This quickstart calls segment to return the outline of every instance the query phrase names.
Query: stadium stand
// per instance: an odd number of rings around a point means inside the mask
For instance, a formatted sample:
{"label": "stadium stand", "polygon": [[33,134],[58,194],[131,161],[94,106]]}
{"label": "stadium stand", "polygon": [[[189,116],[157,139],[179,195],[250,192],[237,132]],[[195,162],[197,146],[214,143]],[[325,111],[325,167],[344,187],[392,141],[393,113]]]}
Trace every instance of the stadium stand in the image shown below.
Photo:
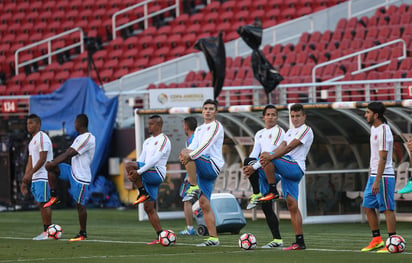
{"label": "stadium stand", "polygon": [[[17,1],[0,3],[0,26],[1,30],[0,53],[0,79],[2,85],[20,85],[19,92],[8,90],[0,95],[34,94],[53,91],[57,86],[46,80],[40,79],[43,84],[49,86],[40,90],[35,89],[25,90],[25,86],[8,81],[15,75],[14,52],[19,48],[76,27],[81,27],[88,36],[96,40],[98,48],[108,52],[96,52],[93,56],[94,60],[102,60],[96,67],[99,72],[106,72],[102,82],[110,82],[125,74],[151,66],[195,51],[192,47],[197,39],[214,35],[220,30],[224,31],[224,40],[229,41],[238,37],[235,31],[239,26],[253,22],[255,18],[261,18],[264,27],[272,26],[328,7],[344,1],[323,1],[319,0],[279,1],[268,0],[252,1],[212,1],[209,5],[200,0],[182,1],[182,10],[186,13],[174,19],[173,11],[151,18],[151,26],[144,30],[141,23],[127,28],[121,31],[121,38],[112,39],[111,31],[112,22],[111,18],[115,12],[143,1],[126,0],[115,2],[106,0],[92,1],[68,1],[64,0],[57,3],[41,0],[30,3]],[[87,68],[87,55],[82,54],[78,55],[79,50],[73,50],[58,58],[59,64],[48,64],[47,60],[43,60],[24,67],[24,74],[29,75],[34,72],[53,71],[55,75],[59,75],[60,71],[69,71],[69,77],[75,77],[89,74]],[[46,53],[47,47],[42,45],[34,50],[29,51],[21,58],[20,62],[30,60],[34,56]],[[154,12],[176,2],[163,0],[151,2],[148,6],[149,12]],[[134,18],[143,16],[143,7],[131,13],[123,14],[120,19],[120,24],[125,23]],[[74,37],[70,35],[63,39],[53,44],[54,51],[75,42]],[[119,65],[112,75],[108,74],[107,70],[114,70],[108,67],[117,60],[119,64],[126,58],[133,59],[128,61],[126,66]],[[68,66],[61,66],[69,62],[73,62],[71,70]]]}

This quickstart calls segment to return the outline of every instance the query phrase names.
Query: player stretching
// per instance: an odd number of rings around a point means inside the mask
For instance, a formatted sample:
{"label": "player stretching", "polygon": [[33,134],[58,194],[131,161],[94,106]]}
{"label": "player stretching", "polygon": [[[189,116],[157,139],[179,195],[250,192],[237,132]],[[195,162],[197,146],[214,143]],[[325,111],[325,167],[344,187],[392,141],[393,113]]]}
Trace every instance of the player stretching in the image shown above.
{"label": "player stretching", "polygon": [[306,116],[302,104],[293,104],[290,109],[290,118],[294,127],[289,129],[286,134],[284,140],[273,153],[262,153],[260,157],[269,185],[269,192],[271,192],[258,200],[265,201],[278,198],[278,194],[276,188],[275,170],[281,177],[282,190],[286,199],[287,206],[290,213],[292,225],[296,236],[296,242],[282,250],[298,250],[306,248],[304,241],[302,223],[302,217],[298,207],[299,183],[303,176],[306,168],[305,163],[306,157],[312,144],[314,136],[311,128],[305,124]]}
{"label": "player stretching", "polygon": [[[183,202],[185,203],[184,204],[184,211],[187,227],[183,230],[178,233],[181,235],[195,235],[196,232],[193,226],[192,204],[194,199]],[[194,134],[194,132],[197,126],[197,122],[196,118],[189,116],[184,119],[183,124],[184,131],[186,135],[188,138],[185,146],[188,147],[193,140]],[[180,189],[180,196],[182,197],[182,201],[186,196],[186,192],[190,186],[190,184],[188,181],[188,176],[186,173],[186,175]]]}
{"label": "player stretching", "polygon": [[213,188],[214,182],[219,174],[221,169],[224,164],[224,160],[222,154],[222,150],[224,135],[224,129],[221,123],[215,119],[218,112],[217,107],[217,102],[210,99],[204,102],[202,109],[202,113],[204,120],[204,124],[196,128],[193,141],[187,148],[182,150],[179,157],[181,162],[185,167],[188,173],[189,181],[191,185],[186,194],[192,198],[200,191],[199,205],[202,210],[207,228],[210,236],[204,243],[198,244],[198,246],[218,246],[220,243],[217,234],[215,218],[213,211],[210,204],[210,200]]}
{"label": "player stretching", "polygon": [[21,187],[21,191],[24,195],[28,193],[28,186],[32,181],[31,190],[33,196],[39,207],[43,224],[43,232],[32,239],[35,240],[48,240],[47,228],[51,225],[52,217],[51,209],[43,207],[47,200],[49,200],[50,196],[49,186],[47,172],[45,168],[45,163],[53,159],[53,153],[51,141],[47,134],[41,131],[41,121],[40,117],[34,114],[30,114],[27,119],[27,131],[31,134],[32,138],[29,144],[29,155],[27,164]]}
{"label": "player stretching", "polygon": [[[403,194],[404,194],[412,192],[412,176],[410,176],[408,181],[406,185],[400,190],[396,193]],[[410,153],[412,154],[412,139],[410,139],[407,143],[407,147]]]}
{"label": "player stretching", "polygon": [[158,237],[153,242],[147,243],[148,245],[159,244],[158,236],[162,231],[159,217],[155,208],[155,202],[157,198],[159,186],[166,179],[166,166],[171,150],[171,144],[169,139],[166,135],[162,133],[163,119],[158,115],[154,115],[149,118],[148,125],[148,130],[151,136],[144,141],[141,153],[137,159],[137,162],[132,162],[126,163],[126,170],[128,175],[128,179],[138,187],[139,193],[137,199],[133,204],[135,205],[144,202],[144,209]]}
{"label": "player stretching", "polygon": [[[85,198],[88,194],[88,190],[92,177],[90,166],[94,156],[95,148],[95,137],[88,131],[88,117],[84,114],[78,114],[75,120],[75,128],[78,133],[81,133],[75,139],[73,143],[65,152],[46,164],[46,169],[49,171],[48,176],[51,189],[51,199],[43,207],[49,207],[59,202],[56,191],[57,183],[57,177],[65,181],[70,182],[70,193],[77,206],[80,229],[79,233],[68,241],[81,241],[87,238],[86,225],[87,227],[87,212],[85,204]],[[71,158],[71,165],[62,162]]]}
{"label": "player stretching", "polygon": [[360,250],[364,252],[379,249],[377,253],[389,253],[380,235],[379,222],[375,209],[377,209],[385,215],[388,234],[390,236],[396,234],[396,220],[394,212],[395,204],[394,198],[395,180],[395,173],[392,164],[393,137],[389,126],[386,124],[386,120],[383,115],[385,111],[384,105],[380,102],[373,102],[368,105],[365,113],[365,117],[368,123],[371,124],[370,147],[371,152],[370,163],[370,173],[364,193],[364,197],[362,205],[365,209],[369,225],[372,231],[373,238],[369,245]]}
{"label": "player stretching", "polygon": [[[276,108],[272,105],[267,105],[263,111],[263,120],[265,123],[265,128],[258,131],[255,136],[255,141],[253,149],[249,157],[244,160],[244,165],[243,169],[244,175],[248,177],[252,186],[253,194],[250,199],[250,202],[246,209],[254,208],[263,194],[268,194],[269,186],[265,174],[258,159],[261,152],[271,152],[278,147],[278,146],[284,139],[285,133],[283,129],[277,125],[278,115]],[[265,215],[266,220],[272,234],[273,240],[261,248],[274,248],[283,246],[283,242],[279,230],[279,222],[275,213],[274,213],[272,201],[267,202],[262,202],[262,209]],[[280,180],[280,176],[276,181]]]}

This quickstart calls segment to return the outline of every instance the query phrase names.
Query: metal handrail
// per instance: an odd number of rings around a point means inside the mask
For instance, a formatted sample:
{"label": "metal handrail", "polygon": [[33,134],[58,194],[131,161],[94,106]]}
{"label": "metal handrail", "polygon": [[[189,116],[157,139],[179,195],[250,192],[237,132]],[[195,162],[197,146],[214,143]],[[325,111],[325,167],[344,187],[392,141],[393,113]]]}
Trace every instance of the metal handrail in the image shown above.
{"label": "metal handrail", "polygon": [[[25,46],[16,50],[15,55],[15,74],[18,75],[19,73],[19,68],[48,57],[48,63],[51,64],[52,62],[52,56],[61,53],[65,52],[67,50],[80,46],[81,52],[84,52],[84,34],[83,30],[79,27],[72,29],[50,37]],[[40,45],[45,43],[49,44],[48,45],[48,53],[46,54],[21,63],[18,62],[19,58],[19,53],[23,51],[28,50],[32,48]],[[65,36],[76,32],[80,32],[80,38],[79,42],[62,48],[58,50],[52,51],[51,41]]]}
{"label": "metal handrail", "polygon": [[[373,69],[382,66],[389,64],[390,60],[385,61],[362,69],[361,67],[362,63],[362,57],[361,55],[369,52],[375,50],[398,43],[402,43],[403,51],[403,56],[397,57],[398,61],[407,57],[407,52],[406,42],[402,39],[397,39],[392,41],[384,43],[374,47],[369,48],[356,52],[337,58],[329,61],[318,64],[312,69],[312,81],[316,83],[316,70],[322,67],[326,67],[328,65],[354,57],[357,57],[357,70],[351,73],[353,75]],[[341,75],[329,80],[325,80],[331,82],[340,79],[344,77],[344,75]]]}
{"label": "metal handrail", "polygon": [[[178,0],[175,1],[175,4],[157,11],[150,14],[148,14],[148,4],[156,1],[152,0],[148,0],[143,2],[142,2],[126,8],[119,11],[113,14],[112,21],[112,40],[116,39],[116,35],[117,31],[118,31],[129,26],[136,24],[142,21],[144,21],[144,29],[148,29],[148,19],[155,16],[168,11],[175,9],[176,11],[176,16],[177,18],[180,14],[180,1]],[[136,19],[133,20],[125,24],[118,26],[116,26],[116,18],[120,15],[128,12],[134,9],[141,7],[142,5],[144,9],[144,16],[140,18]]]}

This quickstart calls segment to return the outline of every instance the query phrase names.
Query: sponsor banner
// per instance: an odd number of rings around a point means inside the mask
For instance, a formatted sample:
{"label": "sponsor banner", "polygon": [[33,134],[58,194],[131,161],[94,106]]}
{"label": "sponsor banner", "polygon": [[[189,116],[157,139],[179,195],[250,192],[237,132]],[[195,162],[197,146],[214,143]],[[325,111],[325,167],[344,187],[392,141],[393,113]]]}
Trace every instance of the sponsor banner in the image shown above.
{"label": "sponsor banner", "polygon": [[202,106],[203,102],[207,99],[214,99],[213,88],[184,88],[182,89],[155,89],[149,90],[150,108],[153,109],[161,108],[182,107],[197,108]]}

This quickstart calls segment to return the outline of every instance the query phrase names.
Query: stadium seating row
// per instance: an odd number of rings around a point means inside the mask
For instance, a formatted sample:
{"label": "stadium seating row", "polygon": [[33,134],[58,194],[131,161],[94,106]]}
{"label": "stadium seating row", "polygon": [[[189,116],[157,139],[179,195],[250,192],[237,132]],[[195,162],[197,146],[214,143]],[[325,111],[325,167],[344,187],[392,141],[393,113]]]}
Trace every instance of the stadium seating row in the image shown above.
{"label": "stadium seating row", "polygon": [[[325,8],[343,1],[336,0],[332,1],[312,0],[287,1],[283,0],[232,1],[215,1],[194,15],[183,14],[168,25],[158,28],[159,24],[152,20],[152,26],[145,30],[140,34],[127,39],[119,38],[104,45],[104,49],[93,56],[98,70],[102,75],[103,82],[113,81],[125,74],[161,63],[165,61],[196,51],[192,47],[197,39],[211,36],[222,30],[226,41],[239,37],[235,31],[239,26],[253,22],[257,17],[263,20],[263,25],[267,27]],[[0,72],[4,73],[3,81],[14,74],[14,51],[18,48],[73,27],[82,27],[89,37],[97,37],[103,41],[110,41],[111,25],[111,15],[116,11],[136,3],[136,1],[122,1],[115,3],[107,0],[91,1],[69,1],[65,0],[58,3],[43,1],[37,1],[28,6],[19,2],[8,4],[2,3],[1,10],[5,10],[0,15],[0,24],[2,35],[0,43]],[[33,67],[25,67],[26,75],[40,69],[40,82],[44,81],[42,71],[54,71],[56,77],[62,71],[69,71],[69,77],[78,76],[87,74],[87,62],[83,54],[73,59],[77,52],[71,51],[61,63],[72,59],[72,67],[53,64],[49,65],[41,60]],[[24,53],[21,61],[26,61],[37,55],[45,53],[45,48],[40,48]],[[175,1],[155,1],[149,8],[153,12],[174,2]],[[54,48],[57,49],[74,42],[73,36],[58,42]],[[26,94],[43,93],[44,89],[38,91],[30,89],[25,92],[25,85],[11,90],[20,90]],[[142,12],[138,11],[131,15],[126,15],[122,18],[125,22],[133,18],[142,16]],[[19,86],[18,78],[7,82],[7,85]],[[201,6],[205,1],[193,0],[191,4],[195,6]],[[52,90],[58,85],[52,85],[46,82],[48,92]],[[129,29],[130,33],[142,29],[138,26]],[[39,75],[35,74],[27,83]],[[12,91],[8,94],[21,94]]]}

